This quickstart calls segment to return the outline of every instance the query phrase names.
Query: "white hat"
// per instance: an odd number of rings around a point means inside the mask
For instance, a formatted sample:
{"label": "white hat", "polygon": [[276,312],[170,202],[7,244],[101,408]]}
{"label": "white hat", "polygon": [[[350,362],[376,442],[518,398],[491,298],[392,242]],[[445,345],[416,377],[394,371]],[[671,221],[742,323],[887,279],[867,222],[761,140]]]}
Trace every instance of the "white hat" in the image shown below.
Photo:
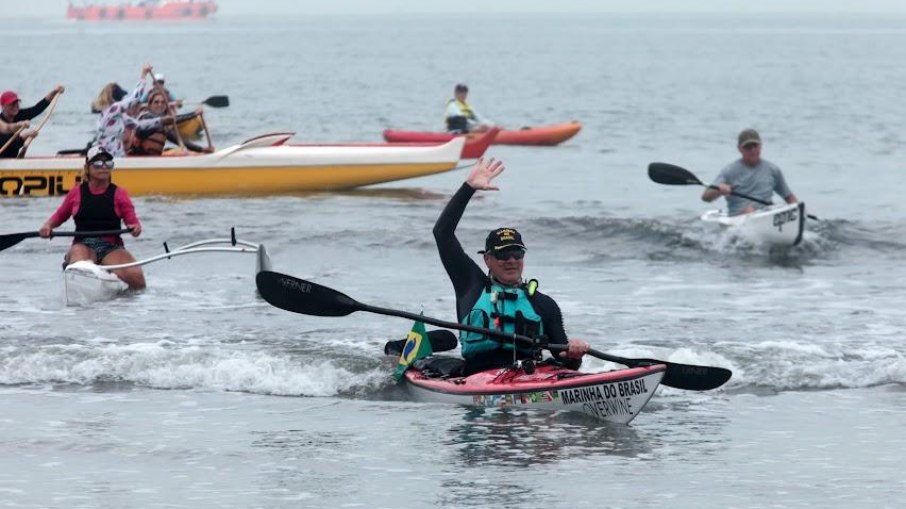
{"label": "white hat", "polygon": [[165,81],[165,78],[163,74],[161,73],[154,73],[153,76],[155,81]]}
{"label": "white hat", "polygon": [[113,157],[107,150],[100,146],[92,146],[88,151],[86,157],[86,162],[90,163],[96,160],[104,159],[112,161]]}

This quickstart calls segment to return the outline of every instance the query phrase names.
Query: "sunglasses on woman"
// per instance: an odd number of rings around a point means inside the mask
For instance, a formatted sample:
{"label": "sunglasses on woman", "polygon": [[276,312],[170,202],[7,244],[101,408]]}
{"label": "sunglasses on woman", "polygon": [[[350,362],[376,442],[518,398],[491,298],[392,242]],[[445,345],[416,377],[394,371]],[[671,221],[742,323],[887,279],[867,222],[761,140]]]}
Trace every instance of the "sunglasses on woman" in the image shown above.
{"label": "sunglasses on woman", "polygon": [[95,169],[114,169],[114,160],[97,160],[90,162],[90,166]]}

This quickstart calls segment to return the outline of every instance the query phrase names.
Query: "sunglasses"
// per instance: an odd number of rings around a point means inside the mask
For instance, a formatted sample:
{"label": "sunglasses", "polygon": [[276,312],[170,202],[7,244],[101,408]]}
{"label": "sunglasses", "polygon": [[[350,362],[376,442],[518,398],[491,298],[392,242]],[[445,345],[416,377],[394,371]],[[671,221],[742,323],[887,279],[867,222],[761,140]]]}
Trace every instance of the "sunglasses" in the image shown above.
{"label": "sunglasses", "polygon": [[493,257],[499,261],[505,261],[512,258],[519,260],[523,259],[525,255],[525,251],[521,249],[512,249],[492,253]]}
{"label": "sunglasses", "polygon": [[750,150],[754,148],[756,148],[760,146],[760,144],[756,143],[749,143],[751,144],[744,145],[743,148],[745,150]]}
{"label": "sunglasses", "polygon": [[114,160],[97,160],[91,162],[90,165],[92,168],[99,169],[110,169],[114,168]]}

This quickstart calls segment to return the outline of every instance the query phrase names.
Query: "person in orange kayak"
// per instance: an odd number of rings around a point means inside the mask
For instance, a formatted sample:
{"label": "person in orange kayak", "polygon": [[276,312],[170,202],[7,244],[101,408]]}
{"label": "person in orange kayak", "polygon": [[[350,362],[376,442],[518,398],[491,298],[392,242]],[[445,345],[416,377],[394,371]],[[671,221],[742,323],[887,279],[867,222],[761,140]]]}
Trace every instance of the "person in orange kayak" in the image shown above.
{"label": "person in orange kayak", "polygon": [[[479,251],[487,268],[487,273],[466,253],[455,235],[455,229],[471,197],[479,190],[499,190],[491,183],[505,168],[501,162],[493,159],[487,160],[479,159],[466,181],[453,196],[436,222],[433,231],[442,263],[453,284],[456,295],[457,318],[460,323],[538,338],[545,338],[548,343],[566,345],[567,349],[558,358],[567,367],[578,370],[583,356],[590,348],[587,342],[577,339],[568,339],[559,306],[553,299],[537,290],[537,280],[523,280],[524,259],[527,248],[520,233],[512,227],[497,228],[487,235],[484,250]],[[515,360],[533,359],[535,353],[533,349],[477,333],[461,332],[460,339],[464,359],[463,374],[467,375],[489,369],[512,366]]]}
{"label": "person in orange kayak", "polygon": [[[85,162],[82,183],[72,188],[56,211],[39,229],[40,237],[50,238],[54,229],[72,217],[78,231],[119,230],[124,222],[134,238],[142,234],[142,227],[127,191],[111,182],[111,172],[114,167],[113,156],[102,147],[96,146],[88,150]],[[79,261],[88,260],[101,265],[114,265],[135,262],[135,258],[125,248],[122,238],[118,235],[98,237],[76,237],[64,261],[66,265]],[[132,289],[137,290],[144,289],[146,285],[141,266],[137,266],[112,271]]]}
{"label": "person in orange kayak", "polygon": [[469,89],[465,84],[460,83],[455,86],[454,93],[454,98],[448,100],[445,115],[447,132],[459,134],[471,132],[485,132],[493,126],[493,122],[480,115],[467,101]]}

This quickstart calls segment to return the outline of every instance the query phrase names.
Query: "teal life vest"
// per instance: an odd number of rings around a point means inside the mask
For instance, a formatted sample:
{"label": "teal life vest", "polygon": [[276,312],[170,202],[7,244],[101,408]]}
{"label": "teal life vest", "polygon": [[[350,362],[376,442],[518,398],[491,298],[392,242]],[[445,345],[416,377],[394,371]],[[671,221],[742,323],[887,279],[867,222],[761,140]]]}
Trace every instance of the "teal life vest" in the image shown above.
{"label": "teal life vest", "polygon": [[[467,316],[462,320],[463,324],[502,331],[508,334],[514,333],[536,338],[540,337],[544,334],[542,320],[532,305],[531,301],[537,287],[537,282],[533,280],[528,284],[515,287],[506,287],[490,280]],[[460,331],[460,340],[462,347],[462,356],[468,360],[487,352],[499,350],[513,351],[513,340],[508,341],[473,332]],[[535,351],[526,345],[517,343],[516,348],[518,353],[531,356]]]}

